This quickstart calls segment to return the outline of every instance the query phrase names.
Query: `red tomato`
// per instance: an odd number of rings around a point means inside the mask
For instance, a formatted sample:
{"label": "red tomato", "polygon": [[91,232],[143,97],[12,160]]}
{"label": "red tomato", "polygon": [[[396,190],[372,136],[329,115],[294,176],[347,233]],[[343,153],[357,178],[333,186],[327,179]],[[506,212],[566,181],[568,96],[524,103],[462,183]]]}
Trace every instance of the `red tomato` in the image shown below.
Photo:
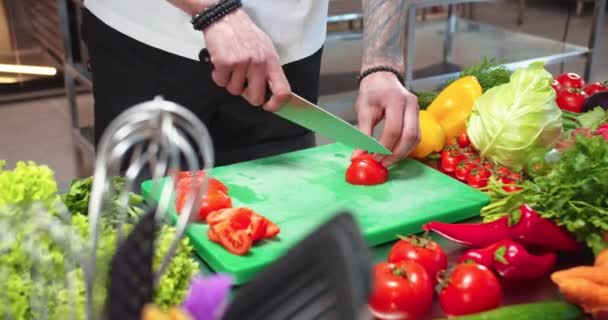
{"label": "red tomato", "polygon": [[276,224],[269,220],[268,219],[268,223],[265,236],[264,237],[265,239],[272,238],[276,236],[280,233],[280,229]]}
{"label": "red tomato", "polygon": [[[205,176],[205,172],[201,170],[197,171],[180,171],[176,173],[176,182],[177,188],[175,189],[180,189],[180,184],[184,184],[191,185],[194,181],[201,183]],[[218,190],[228,194],[228,188],[220,181],[214,178],[209,178],[207,191],[212,192]]]}
{"label": "red tomato", "polygon": [[428,312],[432,306],[433,296],[433,288],[427,273],[423,267],[417,263],[412,261],[403,261],[395,264],[384,262],[377,264],[374,268],[374,281],[372,293],[369,300],[369,304],[370,310],[375,317],[379,319],[413,319],[418,318]]}
{"label": "red tomato", "polygon": [[207,232],[208,238],[212,241],[218,243],[220,243],[220,241],[219,237],[215,233],[212,228],[209,228]]}
{"label": "red tomato", "polygon": [[450,173],[454,173],[457,167],[460,160],[459,156],[456,151],[448,151],[446,154],[442,153],[441,162],[441,169],[443,172]]}
{"label": "red tomato", "polygon": [[555,79],[556,81],[560,83],[562,90],[573,88],[576,89],[581,89],[585,86],[585,82],[583,78],[579,75],[575,73],[565,73],[558,75]]}
{"label": "red tomato", "polygon": [[560,91],[561,91],[562,87],[560,83],[556,80],[553,80],[551,84],[551,86],[554,90],[556,94]]}
{"label": "red tomato", "polygon": [[487,172],[491,172],[494,168],[494,164],[493,164],[490,162],[483,162],[483,166],[490,171]]}
{"label": "red tomato", "polygon": [[[204,221],[209,213],[218,210],[232,207],[232,202],[230,198],[224,193],[220,191],[216,191],[205,194],[201,200],[197,217],[197,221]],[[189,193],[182,191],[178,191],[176,194],[176,209],[178,214],[181,213],[182,208],[186,203],[187,197]]]}
{"label": "red tomato", "polygon": [[246,230],[235,229],[231,226],[230,221],[224,221],[210,227],[218,238],[222,246],[230,252],[236,255],[243,255],[247,253],[251,247],[252,243],[252,239]]}
{"label": "red tomato", "polygon": [[413,236],[408,238],[404,238],[396,242],[391,249],[388,256],[388,262],[393,263],[397,263],[403,261],[414,261],[424,267],[433,285],[436,283],[439,272],[447,268],[447,257],[443,249],[435,242],[429,239]]}
{"label": "red tomato", "polygon": [[474,188],[482,188],[487,186],[488,184],[490,173],[487,169],[473,168],[467,177],[466,181],[468,185]]}
{"label": "red tomato", "polygon": [[[242,207],[237,208],[227,208],[216,210],[212,212],[207,216],[206,221],[209,225],[214,225],[226,220],[230,219],[234,216],[248,217],[250,218],[254,213],[251,209]],[[246,226],[241,229],[247,228]]]}
{"label": "red tomato", "polygon": [[268,226],[268,221],[266,218],[256,214],[251,216],[251,223],[247,230],[251,237],[254,242],[260,240],[264,238],[266,234]]}
{"label": "red tomato", "polygon": [[521,188],[516,186],[510,185],[506,184],[508,185],[503,186],[503,190],[510,193],[515,192],[521,191],[523,189]]}
{"label": "red tomato", "polygon": [[462,148],[466,148],[470,146],[470,140],[466,132],[462,132],[458,137],[458,145]]}
{"label": "red tomato", "polygon": [[475,165],[465,160],[460,162],[454,173],[456,178],[461,181],[466,182],[467,177],[472,169],[476,166]]}
{"label": "red tomato", "polygon": [[507,177],[511,175],[511,172],[507,167],[501,166],[497,171],[500,176],[504,176]]}
{"label": "red tomato", "polygon": [[558,93],[556,101],[560,109],[572,112],[579,113],[581,112],[584,103],[588,95],[583,91],[578,90],[574,89],[567,89],[561,91]]}
{"label": "red tomato", "polygon": [[353,158],[349,167],[347,168],[345,177],[347,182],[354,185],[375,185],[385,183],[388,179],[388,170],[370,154],[364,154]]}
{"label": "red tomato", "polygon": [[598,92],[607,91],[608,89],[608,82],[602,83],[598,82],[594,82],[589,84],[585,86],[583,90],[586,94],[590,96],[591,95]]}
{"label": "red tomato", "polygon": [[502,290],[499,281],[491,271],[482,265],[474,263],[463,263],[457,265],[449,274],[446,282],[442,287],[439,296],[440,305],[444,313],[448,316],[455,316],[476,313],[496,308],[500,305],[502,297]]}

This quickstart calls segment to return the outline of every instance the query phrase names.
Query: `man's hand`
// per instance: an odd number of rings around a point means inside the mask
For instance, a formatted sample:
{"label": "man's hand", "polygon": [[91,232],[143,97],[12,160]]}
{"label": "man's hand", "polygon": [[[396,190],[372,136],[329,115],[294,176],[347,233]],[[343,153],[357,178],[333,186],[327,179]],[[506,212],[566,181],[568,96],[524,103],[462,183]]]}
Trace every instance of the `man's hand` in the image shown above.
{"label": "man's hand", "polygon": [[240,9],[227,15],[219,21],[208,27],[204,32],[206,46],[215,67],[212,76],[216,84],[227,89],[231,94],[243,96],[251,105],[258,106],[264,104],[267,87],[269,83],[272,95],[263,108],[268,111],[277,111],[289,97],[291,90],[280,63],[278,55],[270,38],[254,24],[246,13]]}
{"label": "man's hand", "polygon": [[[361,82],[356,106],[358,114],[359,126],[363,132],[371,135],[374,127],[384,118],[385,123],[380,142],[392,151],[393,155],[386,157],[379,157],[385,165],[390,165],[406,157],[415,147],[418,143],[420,138],[418,123],[418,112],[419,108],[416,97],[405,89],[394,74],[387,72],[376,72],[365,77]],[[404,62],[403,53],[405,22],[407,5],[413,0],[393,0],[389,1],[363,0],[364,33],[363,38],[363,64],[362,71],[375,66],[388,66],[400,72],[404,72]]]}
{"label": "man's hand", "polygon": [[407,156],[416,146],[419,142],[420,136],[418,121],[419,108],[416,96],[406,90],[399,81],[392,73],[384,72],[378,72],[369,75],[362,80],[356,104],[358,119],[358,125],[361,131],[371,136],[375,127],[383,118],[385,120],[380,142],[394,153],[390,156],[379,156],[378,158],[385,166],[389,166]]}
{"label": "man's hand", "polygon": [[[276,111],[284,104],[289,97],[291,89],[281,66],[277,51],[268,35],[255,25],[246,12],[241,9],[237,9],[203,30],[206,46],[215,69],[212,74],[213,79],[216,84],[227,89],[231,94],[243,96],[249,103],[255,106],[263,106],[266,111]],[[194,15],[213,4],[217,0],[168,0],[173,4],[189,14]],[[266,101],[266,94],[268,86],[272,94],[271,100]]]}

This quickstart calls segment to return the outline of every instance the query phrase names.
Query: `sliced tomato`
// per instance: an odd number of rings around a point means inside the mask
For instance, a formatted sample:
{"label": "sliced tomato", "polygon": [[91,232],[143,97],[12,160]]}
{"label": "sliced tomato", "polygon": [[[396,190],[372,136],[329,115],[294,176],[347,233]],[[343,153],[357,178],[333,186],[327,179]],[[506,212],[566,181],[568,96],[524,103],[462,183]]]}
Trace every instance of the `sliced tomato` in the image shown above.
{"label": "sliced tomato", "polygon": [[[251,209],[242,207],[237,208],[226,208],[218,210],[212,212],[207,216],[206,221],[209,225],[214,225],[229,219],[235,215],[241,215],[241,217],[249,216],[249,220],[254,212]],[[243,227],[246,228],[247,226]]]}
{"label": "sliced tomato", "polygon": [[276,236],[280,233],[280,229],[279,226],[272,222],[273,221],[268,220],[268,224],[264,238],[269,239],[267,238],[272,238]]}
{"label": "sliced tomato", "polygon": [[232,203],[231,198],[227,196],[224,192],[220,191],[212,192],[205,194],[201,201],[198,217],[199,221],[204,221],[209,213],[217,210],[224,209],[232,207]]}
{"label": "sliced tomato", "polygon": [[254,242],[265,238],[268,226],[268,222],[269,222],[266,218],[256,214],[251,216],[251,222],[248,228],[248,231],[252,238]]}
{"label": "sliced tomato", "polygon": [[248,209],[244,208],[238,208],[235,213],[230,216],[229,220],[231,227],[237,230],[248,230],[248,229],[252,223],[252,211]]}
{"label": "sliced tomato", "polygon": [[209,240],[214,241],[212,242],[220,243],[220,239],[219,238],[212,228],[209,228],[207,232],[207,233]]}
{"label": "sliced tomato", "polygon": [[[195,182],[201,183],[205,176],[204,171],[199,170],[197,171],[181,171],[177,172],[175,176],[176,182],[176,189],[180,189],[180,184],[189,185]],[[208,182],[208,192],[217,191],[221,191],[227,194],[228,190],[227,186],[220,181],[214,178],[210,178]]]}
{"label": "sliced tomato", "polygon": [[224,221],[210,227],[217,236],[222,246],[230,252],[236,255],[244,255],[250,250],[252,243],[252,239],[246,230],[234,229],[228,221]]}

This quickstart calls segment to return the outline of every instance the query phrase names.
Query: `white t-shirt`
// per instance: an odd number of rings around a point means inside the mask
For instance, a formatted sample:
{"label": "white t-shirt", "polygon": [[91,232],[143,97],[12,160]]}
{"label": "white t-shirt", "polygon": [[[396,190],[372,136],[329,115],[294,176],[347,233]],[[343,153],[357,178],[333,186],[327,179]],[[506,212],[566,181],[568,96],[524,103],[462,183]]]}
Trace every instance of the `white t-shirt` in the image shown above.
{"label": "white t-shirt", "polygon": [[[136,40],[165,51],[194,60],[198,60],[198,54],[204,46],[204,41],[202,33],[193,29],[190,16],[165,0],[85,0],[85,7],[105,23],[114,29]],[[273,41],[283,64],[302,59],[311,55],[322,47],[326,34],[326,25],[328,10],[328,0],[242,0],[243,8],[257,25],[268,34]]]}

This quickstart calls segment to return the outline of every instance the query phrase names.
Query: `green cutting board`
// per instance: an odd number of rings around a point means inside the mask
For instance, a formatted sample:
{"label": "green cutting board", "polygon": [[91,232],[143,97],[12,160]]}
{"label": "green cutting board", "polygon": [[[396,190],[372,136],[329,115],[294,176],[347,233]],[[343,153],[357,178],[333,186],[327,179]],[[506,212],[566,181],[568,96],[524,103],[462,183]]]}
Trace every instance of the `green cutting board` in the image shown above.
{"label": "green cutting board", "polygon": [[[420,232],[422,224],[432,220],[455,222],[476,216],[489,199],[486,195],[414,160],[407,160],[391,169],[389,181],[379,186],[354,186],[345,182],[345,171],[350,162],[351,148],[336,143],[300,151],[212,169],[212,175],[226,184],[234,206],[246,206],[271,219],[282,229],[278,238],[257,243],[246,256],[233,255],[207,238],[207,224],[193,224],[186,231],[197,253],[215,271],[231,274],[237,284],[245,283],[264,267],[276,260],[300,240],[339,211],[350,210],[358,222],[364,236],[371,246],[395,240],[397,236]],[[147,181],[142,184],[143,195],[147,200],[156,201],[159,197],[153,191],[153,181]],[[173,205],[169,213],[174,222],[177,217]],[[170,179],[165,178],[163,182],[170,183]]]}

